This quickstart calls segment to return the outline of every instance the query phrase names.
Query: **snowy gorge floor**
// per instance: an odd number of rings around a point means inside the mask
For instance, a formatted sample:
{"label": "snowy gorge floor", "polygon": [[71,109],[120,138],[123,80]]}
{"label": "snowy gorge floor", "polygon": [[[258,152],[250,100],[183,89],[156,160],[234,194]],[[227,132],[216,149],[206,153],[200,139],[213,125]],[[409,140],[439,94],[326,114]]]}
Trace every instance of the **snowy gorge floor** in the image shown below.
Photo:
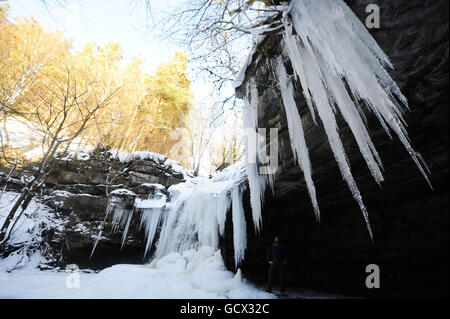
{"label": "snowy gorge floor", "polygon": [[[202,247],[197,250],[188,250],[181,253],[173,252],[154,262],[146,265],[115,265],[97,273],[91,271],[67,272],[59,270],[40,270],[36,267],[48,261],[36,244],[39,244],[42,227],[49,227],[53,222],[52,214],[46,206],[33,201],[19,221],[18,225],[9,242],[19,245],[26,243],[25,248],[21,249],[5,258],[0,259],[0,298],[274,298],[275,296],[253,286],[241,278],[240,272],[236,274],[226,270],[220,252],[212,247]],[[4,192],[0,200],[0,224],[3,222],[17,194],[12,192]],[[53,227],[61,225],[51,225]]]}
{"label": "snowy gorge floor", "polygon": [[197,252],[191,251],[183,255],[176,253],[170,254],[153,265],[116,265],[97,273],[70,273],[51,271],[41,271],[28,267],[8,273],[4,271],[0,272],[0,298],[152,298],[181,299],[186,298],[193,299],[198,298],[205,299],[228,298],[275,298],[275,295],[266,293],[246,282],[242,282],[239,273],[237,276],[225,269],[219,252],[215,252],[212,248],[204,247]]}

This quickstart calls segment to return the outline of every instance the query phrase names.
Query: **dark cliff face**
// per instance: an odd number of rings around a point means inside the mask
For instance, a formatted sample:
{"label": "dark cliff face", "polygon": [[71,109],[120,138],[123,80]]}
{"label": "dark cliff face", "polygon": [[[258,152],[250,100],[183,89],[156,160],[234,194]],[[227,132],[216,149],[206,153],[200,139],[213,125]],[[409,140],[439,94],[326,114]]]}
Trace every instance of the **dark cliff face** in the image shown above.
{"label": "dark cliff face", "polygon": [[[369,296],[439,296],[448,294],[448,20],[448,0],[406,0],[392,1],[356,0],[346,2],[364,23],[366,16],[365,9],[368,4],[375,3],[381,7],[381,28],[370,32],[390,58],[396,70],[389,71],[408,100],[411,111],[405,115],[413,147],[423,156],[431,171],[431,181],[435,190],[430,189],[398,139],[390,140],[373,115],[367,113],[369,130],[385,167],[385,181],[381,188],[375,183],[368,170],[348,127],[338,118],[341,138],[350,160],[352,171],[368,210],[374,234],[375,242],[371,243],[361,212],[341,176],[330,149],[323,128],[313,124],[300,89],[297,89],[296,101],[304,123],[306,139],[310,152],[314,180],[322,216],[321,223],[316,223],[300,167],[294,165],[284,111],[280,102],[280,93],[271,76],[271,65],[266,62],[280,53],[280,36],[267,37],[255,54],[253,63],[247,70],[246,77],[255,76],[259,93],[259,127],[279,127],[280,169],[275,185],[275,195],[267,190],[263,214],[263,230],[256,236],[251,223],[250,207],[246,207],[248,229],[248,248],[242,270],[248,278],[263,282],[268,274],[264,251],[275,235],[280,235],[289,251],[289,261],[286,267],[287,281],[292,285],[321,289],[332,292]],[[370,290],[365,287],[366,267],[370,264],[378,264],[381,272],[381,288]],[[227,265],[232,268],[231,248],[224,239],[222,246]],[[243,86],[237,92],[245,93]]]}

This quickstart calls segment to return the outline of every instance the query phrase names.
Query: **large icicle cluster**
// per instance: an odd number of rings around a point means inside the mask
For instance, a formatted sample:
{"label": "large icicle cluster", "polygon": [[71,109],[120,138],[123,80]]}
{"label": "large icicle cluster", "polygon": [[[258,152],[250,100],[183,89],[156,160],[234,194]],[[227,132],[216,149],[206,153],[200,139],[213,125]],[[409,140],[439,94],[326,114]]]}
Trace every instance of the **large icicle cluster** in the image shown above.
{"label": "large icicle cluster", "polygon": [[[341,0],[293,0],[283,16],[284,31],[283,36],[284,43],[283,55],[289,59],[294,71],[294,78],[299,80],[312,118],[316,122],[316,111],[323,124],[333,153],[343,177],[348,185],[364,216],[371,238],[373,238],[367,211],[356,183],[352,175],[348,159],[339,135],[335,114],[339,111],[343,118],[348,124],[354,136],[362,155],[376,182],[380,184],[383,180],[383,165],[369,134],[364,121],[364,115],[358,103],[363,102],[376,116],[387,133],[392,139],[389,128],[397,135],[409,153],[428,183],[427,168],[420,155],[414,151],[408,139],[403,116],[407,101],[385,69],[392,66],[388,58],[348,6]],[[291,77],[287,75],[282,58],[277,57],[275,66],[287,119],[293,154],[303,171],[308,191],[318,220],[320,220],[320,212],[316,197],[309,154],[304,135],[302,124],[294,98],[294,88]],[[260,216],[260,207],[252,202],[255,217]],[[254,101],[252,83],[253,79],[249,79],[250,95]],[[253,112],[251,106],[253,102],[248,107],[247,112]],[[254,196],[260,196],[258,188]],[[248,115],[244,114],[244,122]]]}
{"label": "large icicle cluster", "polygon": [[100,226],[99,232],[97,236],[92,250],[90,256],[91,259],[102,236],[105,224],[108,217],[112,212],[113,215],[111,225],[111,232],[114,233],[119,229],[123,229],[121,241],[121,249],[125,245],[128,231],[135,210],[134,205],[136,194],[126,189],[119,189],[112,192],[111,193],[108,199],[108,203],[104,220]]}
{"label": "large icicle cluster", "polygon": [[[396,84],[387,72],[385,67],[392,68],[391,62],[352,11],[342,0],[292,0],[283,13],[283,54],[272,62],[277,75],[283,103],[285,110],[294,159],[302,169],[309,194],[317,219],[320,220],[320,212],[312,175],[312,169],[302,123],[294,98],[295,94],[294,79],[300,82],[313,121],[317,124],[316,115],[318,115],[323,124],[329,143],[342,175],[348,185],[364,216],[370,236],[373,238],[367,211],[356,183],[352,175],[350,165],[340,137],[336,117],[338,111],[348,124],[356,141],[360,151],[375,181],[379,184],[383,181],[383,165],[366,127],[365,116],[359,104],[364,104],[378,119],[388,136],[392,138],[390,129],[396,134],[431,187],[427,174],[428,170],[419,153],[414,151],[408,139],[403,113],[408,108],[407,101]],[[261,215],[261,204],[266,184],[270,176],[260,177],[255,159],[251,156],[248,166],[248,174],[255,227],[259,227]],[[254,80],[251,76],[247,82],[243,116],[245,128],[256,129],[258,125],[257,118],[258,93]],[[242,85],[245,69],[252,63],[247,60],[234,87]],[[294,71],[293,76],[289,76],[284,65],[285,58],[289,61]],[[247,153],[253,157],[252,145],[247,145]],[[263,37],[256,41],[257,45]],[[249,55],[253,57],[255,50]]]}
{"label": "large icicle cluster", "polygon": [[268,175],[260,175],[258,168],[258,152],[257,147],[259,147],[257,130],[258,128],[258,115],[257,111],[258,107],[258,92],[254,78],[251,78],[247,87],[248,94],[249,96],[244,99],[243,120],[244,129],[246,130],[245,151],[246,149],[246,164],[250,194],[250,199],[252,210],[253,223],[256,231],[259,231],[262,221],[261,214],[264,194],[267,184],[267,179]]}
{"label": "large icicle cluster", "polygon": [[140,213],[140,220],[139,229],[144,228],[146,243],[144,255],[145,256],[152,244],[166,204],[166,196],[161,191],[164,187],[158,184],[151,184],[155,189],[154,194],[149,194],[148,199],[143,200],[136,198],[136,194],[126,189],[119,189],[110,193],[104,221],[97,236],[91,255],[92,256],[103,232],[104,225],[109,215],[113,214],[111,225],[111,233],[113,234],[118,230],[122,230],[121,250],[125,245],[131,221],[135,213]]}

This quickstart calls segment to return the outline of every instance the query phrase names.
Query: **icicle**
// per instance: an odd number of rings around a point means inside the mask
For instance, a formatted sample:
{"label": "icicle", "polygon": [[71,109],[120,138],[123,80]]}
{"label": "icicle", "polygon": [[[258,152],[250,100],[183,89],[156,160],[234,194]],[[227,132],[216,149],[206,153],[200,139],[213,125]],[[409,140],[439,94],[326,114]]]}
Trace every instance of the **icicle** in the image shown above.
{"label": "icicle", "polygon": [[233,233],[234,252],[235,258],[235,262],[236,268],[243,259],[245,251],[247,247],[246,227],[245,216],[242,203],[242,193],[239,189],[239,186],[235,186],[232,190],[232,211]]}
{"label": "icicle", "polygon": [[114,211],[114,207],[111,203],[111,199],[109,199],[105,215],[105,217],[101,225],[100,224],[100,229],[95,241],[93,248],[90,255],[89,260],[91,259],[94,253],[100,239],[102,235],[103,229],[107,219],[110,213]]}
{"label": "icicle", "polygon": [[126,237],[128,232],[130,223],[134,212],[134,208],[128,209],[122,206],[125,206],[125,201],[122,199],[120,200],[124,201],[120,203],[120,206],[115,206],[114,211],[112,223],[112,233],[116,232],[119,228],[122,228],[123,230],[121,242],[121,247],[122,249],[126,241]]}
{"label": "icicle", "polygon": [[217,220],[219,227],[219,233],[222,237],[223,236],[225,231],[225,224],[228,210],[229,210],[231,203],[229,199],[226,191],[225,191],[220,194],[220,195],[217,202],[217,208],[216,212],[217,216]]}
{"label": "icicle", "polygon": [[122,249],[126,242],[126,238],[128,233],[129,227],[133,214],[134,210],[130,210],[126,215],[127,216],[124,230],[123,230],[121,242],[121,249]]}
{"label": "icicle", "polygon": [[246,141],[246,160],[248,180],[250,191],[250,199],[252,210],[252,215],[254,227],[256,232],[259,232],[260,228],[262,225],[262,220],[261,213],[265,190],[267,183],[267,177],[259,175],[257,159],[257,145],[255,145],[257,138],[258,119],[257,110],[258,94],[254,78],[251,78],[248,88],[250,92],[250,103],[245,98],[244,101],[243,119],[245,129],[247,134]]}
{"label": "icicle", "polygon": [[144,257],[146,256],[154,240],[157,228],[160,222],[161,217],[163,213],[163,208],[147,208],[143,209],[142,208],[140,227],[144,226],[146,244],[144,253]]}
{"label": "icicle", "polygon": [[[379,184],[383,181],[383,165],[367,130],[362,111],[356,101],[362,100],[375,115],[386,132],[391,137],[389,129],[394,131],[431,187],[426,171],[427,167],[422,161],[420,155],[413,150],[407,136],[402,106],[397,102],[396,98],[407,108],[407,101],[384,67],[393,67],[388,58],[348,6],[341,0],[297,0],[291,2],[289,9],[284,13],[283,20],[285,31],[283,35],[285,55],[289,57],[295,75],[299,80],[309,109],[314,121],[317,112],[322,122],[335,158],[344,179],[348,185],[364,216],[370,236],[373,238],[367,212],[358,188],[353,178],[347,157],[339,135],[335,115],[338,110],[347,123],[358,145],[360,151],[375,181]],[[317,215],[318,209],[315,197],[314,186],[310,177],[310,165],[301,122],[294,100],[292,86],[285,72],[284,65],[279,61],[276,66],[287,116],[292,149],[304,173],[311,199]]]}
{"label": "icicle", "polygon": [[89,257],[89,261],[91,259],[94,253],[100,239],[102,235],[102,229],[100,229],[95,241],[93,248]]}
{"label": "icicle", "polygon": [[[124,229],[122,234],[121,243],[121,249],[125,246],[126,240],[127,235],[134,211],[134,207],[132,204],[135,200],[136,195],[132,192],[125,189],[121,189],[111,192],[106,211],[105,218],[100,227],[100,230],[98,234],[92,250],[89,259],[91,259],[97,246],[103,232],[103,228],[110,213],[113,213],[112,224],[112,233],[114,233],[117,229],[122,228]],[[128,197],[121,197],[125,195]]]}
{"label": "icicle", "polygon": [[311,164],[309,157],[309,152],[305,140],[302,122],[294,99],[294,94],[293,85],[287,74],[281,58],[278,58],[276,68],[280,85],[280,89],[288,123],[288,127],[294,159],[299,163],[304,175],[307,187],[315,212],[317,220],[320,221],[320,212],[316,197],[316,192],[312,178]]}
{"label": "icicle", "polygon": [[347,157],[338,133],[338,129],[335,117],[328,97],[328,93],[325,88],[321,78],[321,71],[319,67],[321,62],[316,59],[307,51],[302,52],[300,47],[297,47],[301,53],[303,58],[302,62],[305,69],[305,74],[309,77],[311,85],[307,88],[312,94],[319,116],[323,123],[325,131],[328,137],[329,143],[344,179],[347,183],[364,216],[370,236],[373,237],[369,221],[368,220],[368,215],[357,186],[352,176]]}
{"label": "icicle", "polygon": [[[306,54],[310,56],[309,63],[313,63],[324,71],[320,77],[329,96],[336,98],[345,86],[344,81],[347,83],[353,96],[364,101],[377,117],[389,135],[388,126],[394,131],[409,153],[430,186],[431,184],[425,171],[426,167],[420,160],[418,153],[413,150],[408,140],[403,117],[403,110],[394,97],[398,98],[403,105],[407,107],[407,100],[387,72],[384,66],[393,67],[388,58],[348,6],[341,0],[300,0],[291,2],[290,14],[297,36],[288,31],[290,23],[286,14],[285,24],[288,28],[285,34],[285,43],[296,44],[300,57],[292,56],[292,50],[287,50],[295,70],[298,74],[304,71],[303,77],[311,77],[310,73],[298,67],[298,64],[308,65],[304,60]],[[379,173],[371,158],[370,152],[362,150],[365,159],[377,182],[382,180]],[[369,139],[360,137],[360,146],[367,143],[380,165],[377,155]],[[319,85],[307,80],[302,82],[302,86],[305,91],[313,85]],[[344,96],[340,101],[335,101],[340,109],[345,106],[348,99]],[[353,123],[353,133],[359,130],[359,134],[365,135],[358,123]],[[333,85],[329,77],[333,77],[338,83]],[[354,109],[354,104],[350,103],[350,108]]]}

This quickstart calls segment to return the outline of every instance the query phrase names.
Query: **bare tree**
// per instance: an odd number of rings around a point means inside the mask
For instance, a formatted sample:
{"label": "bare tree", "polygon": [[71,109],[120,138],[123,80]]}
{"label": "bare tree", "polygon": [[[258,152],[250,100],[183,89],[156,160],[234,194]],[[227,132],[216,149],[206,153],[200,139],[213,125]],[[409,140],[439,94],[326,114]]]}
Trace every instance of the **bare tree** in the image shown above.
{"label": "bare tree", "polygon": [[110,102],[111,98],[116,94],[119,88],[112,89],[107,87],[101,90],[102,84],[97,81],[88,78],[78,79],[73,75],[71,70],[68,66],[63,72],[66,81],[48,76],[46,81],[40,81],[39,85],[33,86],[32,98],[25,96],[25,100],[29,104],[28,111],[20,114],[29,126],[42,137],[41,143],[43,154],[36,171],[26,184],[8,215],[0,231],[0,245],[4,245],[8,241],[12,228],[9,227],[19,209],[21,209],[15,220],[21,216],[34,196],[41,188],[51,171],[51,164],[56,154],[63,146],[67,146],[74,140],[87,128],[91,125],[95,125],[95,117],[97,112]]}

